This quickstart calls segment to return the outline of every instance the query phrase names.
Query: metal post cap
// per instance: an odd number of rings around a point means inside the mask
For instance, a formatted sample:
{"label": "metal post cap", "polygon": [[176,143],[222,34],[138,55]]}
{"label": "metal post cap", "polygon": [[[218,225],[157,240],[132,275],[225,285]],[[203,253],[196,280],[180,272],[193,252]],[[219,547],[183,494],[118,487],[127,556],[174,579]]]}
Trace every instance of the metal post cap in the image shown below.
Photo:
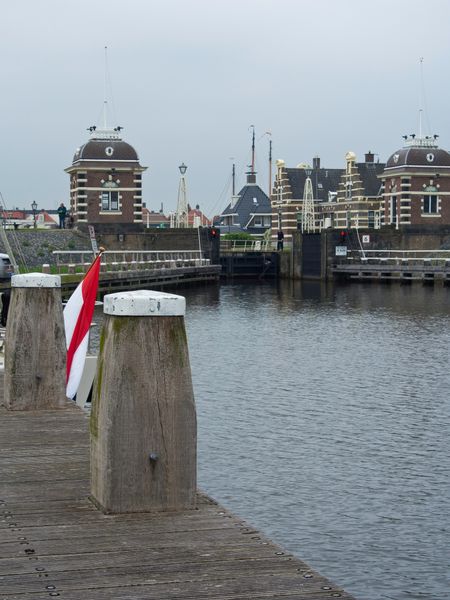
{"label": "metal post cap", "polygon": [[147,290],[138,290],[106,295],[103,300],[104,304],[104,314],[116,316],[185,316],[186,299],[182,296],[162,292]]}
{"label": "metal post cap", "polygon": [[11,286],[18,288],[61,288],[61,279],[59,275],[53,275],[42,273],[29,273],[27,274],[23,274],[13,275],[11,279]]}

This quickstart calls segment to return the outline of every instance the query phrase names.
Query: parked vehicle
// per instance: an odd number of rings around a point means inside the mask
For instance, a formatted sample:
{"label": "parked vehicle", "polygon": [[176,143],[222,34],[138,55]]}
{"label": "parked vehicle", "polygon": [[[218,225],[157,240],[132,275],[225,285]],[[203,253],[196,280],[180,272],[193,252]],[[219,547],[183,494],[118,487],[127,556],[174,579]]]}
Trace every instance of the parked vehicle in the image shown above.
{"label": "parked vehicle", "polygon": [[9,258],[8,254],[0,253],[0,280],[10,279],[13,273],[13,267]]}

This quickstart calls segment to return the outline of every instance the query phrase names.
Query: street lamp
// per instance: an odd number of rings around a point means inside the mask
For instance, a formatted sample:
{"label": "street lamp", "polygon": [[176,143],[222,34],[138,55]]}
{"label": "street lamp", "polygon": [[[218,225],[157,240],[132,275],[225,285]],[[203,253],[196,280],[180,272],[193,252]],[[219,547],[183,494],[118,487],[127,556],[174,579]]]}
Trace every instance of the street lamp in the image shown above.
{"label": "street lamp", "polygon": [[188,215],[187,194],[185,177],[184,176],[188,167],[183,163],[178,167],[181,175],[179,185],[177,205],[176,213],[175,218],[175,227],[179,228],[188,226]]}
{"label": "street lamp", "polygon": [[31,207],[33,212],[33,227],[36,229],[37,226],[36,217],[37,204],[35,200],[31,203]]}

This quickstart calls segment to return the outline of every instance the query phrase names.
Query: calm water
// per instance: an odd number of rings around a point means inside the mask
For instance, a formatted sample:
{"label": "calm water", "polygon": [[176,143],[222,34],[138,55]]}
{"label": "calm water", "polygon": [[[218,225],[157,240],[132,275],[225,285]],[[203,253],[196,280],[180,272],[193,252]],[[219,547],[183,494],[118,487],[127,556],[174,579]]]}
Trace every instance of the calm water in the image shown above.
{"label": "calm water", "polygon": [[450,597],[450,488],[449,481],[450,427],[449,370],[450,326],[450,287],[353,285],[335,288],[316,283],[276,286],[265,284],[230,285],[183,291],[187,298],[187,327],[199,426],[199,485],[212,496],[361,600],[443,600]]}

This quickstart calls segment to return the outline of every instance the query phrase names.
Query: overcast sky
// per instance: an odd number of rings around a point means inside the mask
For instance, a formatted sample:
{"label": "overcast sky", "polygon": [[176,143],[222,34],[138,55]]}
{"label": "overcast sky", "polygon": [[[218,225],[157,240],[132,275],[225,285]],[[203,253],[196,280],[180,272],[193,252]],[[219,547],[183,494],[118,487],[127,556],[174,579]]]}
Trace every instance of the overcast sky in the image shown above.
{"label": "overcast sky", "polygon": [[[143,197],[150,209],[159,210],[162,201],[166,213],[176,207],[180,162],[187,163],[188,202],[199,205],[208,216],[222,212],[228,201],[232,157],[237,164],[238,188],[246,182],[244,174],[250,161],[251,125],[256,127],[258,183],[267,191],[269,130],[273,144],[274,159],[281,158],[291,167],[320,155],[323,167],[342,168],[346,151],[353,150],[361,160],[365,152],[372,149],[383,163],[403,142],[401,135],[418,131],[419,106],[424,105],[424,133],[440,133],[439,143],[450,149],[449,23],[450,4],[448,0],[132,0],[17,0],[1,3],[0,40],[0,190],[8,207],[29,208],[34,199],[40,207],[53,208],[69,199],[69,176],[62,170],[70,165],[76,148],[88,140],[87,126],[100,123],[104,92],[104,47],[108,45],[109,101],[114,114],[111,125],[124,126],[123,137],[136,148],[142,164],[148,167],[143,180]],[[422,60],[426,97],[421,99],[420,56]]]}

